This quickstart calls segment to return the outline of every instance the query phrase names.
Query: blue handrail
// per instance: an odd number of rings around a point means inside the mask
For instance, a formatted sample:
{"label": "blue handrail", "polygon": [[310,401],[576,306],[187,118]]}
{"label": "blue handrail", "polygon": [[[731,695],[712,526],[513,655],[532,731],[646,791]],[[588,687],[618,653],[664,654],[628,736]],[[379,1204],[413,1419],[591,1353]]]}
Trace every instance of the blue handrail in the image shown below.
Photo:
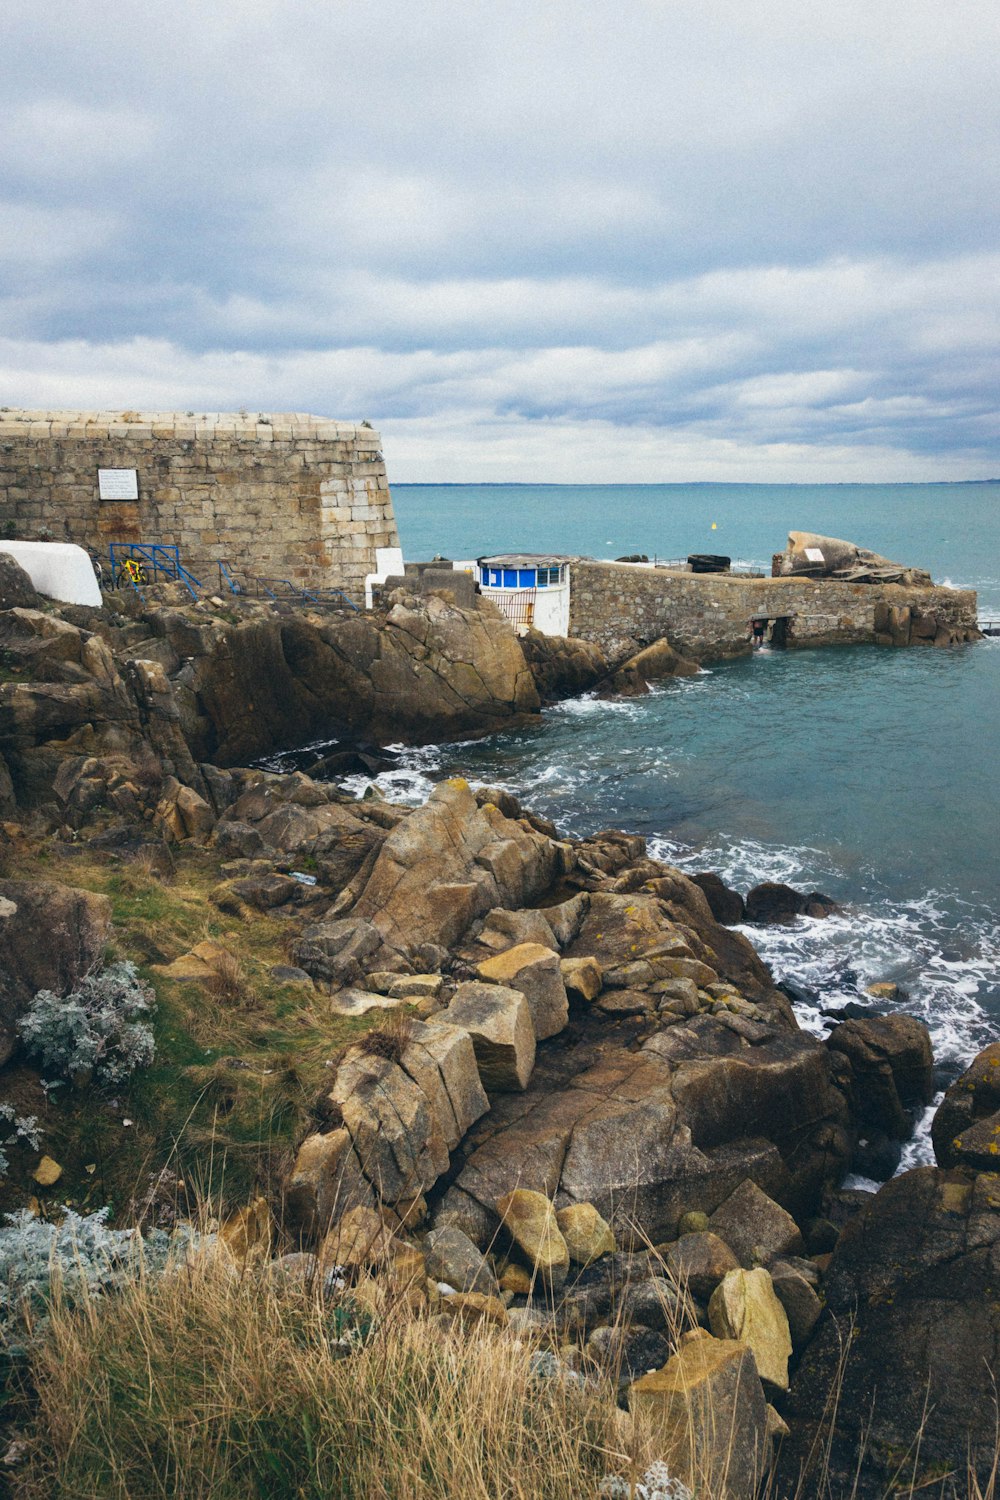
{"label": "blue handrail", "polygon": [[[171,579],[176,579],[184,584],[193,599],[199,598],[196,590],[201,588],[200,581],[181,564],[178,545],[128,542],[113,542],[109,545],[112,579],[116,584],[122,566],[121,557],[136,558],[149,564],[152,569],[154,583],[160,573]],[[130,580],[137,591],[135,580]]]}

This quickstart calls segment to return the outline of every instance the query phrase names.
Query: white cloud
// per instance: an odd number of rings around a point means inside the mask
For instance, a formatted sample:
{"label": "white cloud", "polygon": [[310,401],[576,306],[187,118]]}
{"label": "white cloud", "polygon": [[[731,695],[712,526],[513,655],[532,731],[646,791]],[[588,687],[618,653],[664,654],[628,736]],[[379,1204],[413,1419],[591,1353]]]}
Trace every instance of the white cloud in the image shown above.
{"label": "white cloud", "polygon": [[531,463],[637,467],[764,464],[821,476],[838,464],[995,473],[1000,264],[1000,154],[984,149],[1000,123],[994,72],[1000,13],[976,0],[850,0],[818,9],[794,0],[689,0],[459,6],[452,0],[375,0],[352,8],[299,0],[125,0],[81,24],[79,0],[7,0],[0,68],[5,149],[0,162],[0,320],[6,401],[321,409],[371,419],[399,436],[406,462],[439,465],[424,478],[476,461],[529,479]]}

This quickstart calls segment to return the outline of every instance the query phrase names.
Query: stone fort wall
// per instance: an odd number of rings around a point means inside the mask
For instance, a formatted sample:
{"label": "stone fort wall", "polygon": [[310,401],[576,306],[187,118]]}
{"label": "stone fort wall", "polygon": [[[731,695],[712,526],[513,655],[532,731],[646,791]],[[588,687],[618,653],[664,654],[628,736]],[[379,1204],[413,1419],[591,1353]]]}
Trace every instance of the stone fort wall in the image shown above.
{"label": "stone fort wall", "polygon": [[570,634],[595,642],[613,653],[617,645],[631,639],[649,642],[665,635],[681,653],[702,661],[740,654],[746,650],[749,618],[794,614],[790,645],[868,644],[945,644],[977,636],[977,597],[975,591],[891,584],[858,584],[797,578],[752,578],[735,575],[699,575],[580,560],[570,565]]}
{"label": "stone fort wall", "polygon": [[[178,544],[183,564],[207,587],[219,587],[219,560],[255,576],[284,578],[300,584],[344,589],[355,602],[363,597],[363,576],[375,570],[375,548],[398,546],[398,533],[377,431],[304,414],[202,414],[0,410],[0,535],[32,536],[45,527],[53,540],[72,541],[106,555],[110,541]],[[136,470],[138,499],[100,499],[97,469]]]}

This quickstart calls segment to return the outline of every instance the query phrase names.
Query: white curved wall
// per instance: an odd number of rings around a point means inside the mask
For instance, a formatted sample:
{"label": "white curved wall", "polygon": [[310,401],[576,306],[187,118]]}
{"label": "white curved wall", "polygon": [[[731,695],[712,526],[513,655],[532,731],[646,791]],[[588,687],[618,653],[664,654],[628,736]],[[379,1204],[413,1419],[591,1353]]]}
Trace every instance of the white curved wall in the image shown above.
{"label": "white curved wall", "polygon": [[0,552],[10,553],[25,571],[40,594],[61,602],[98,607],[102,604],[102,596],[89,555],[82,547],[69,543],[47,543],[0,539]]}

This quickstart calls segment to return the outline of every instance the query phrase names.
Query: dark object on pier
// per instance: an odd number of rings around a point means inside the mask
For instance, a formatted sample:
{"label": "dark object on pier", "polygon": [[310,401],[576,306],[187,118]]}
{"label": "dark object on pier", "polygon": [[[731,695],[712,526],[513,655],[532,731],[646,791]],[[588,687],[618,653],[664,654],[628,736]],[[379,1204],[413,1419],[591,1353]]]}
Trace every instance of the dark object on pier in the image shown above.
{"label": "dark object on pier", "polygon": [[731,560],[729,556],[706,554],[690,554],[687,560],[692,572],[699,574],[710,574],[729,573]]}

